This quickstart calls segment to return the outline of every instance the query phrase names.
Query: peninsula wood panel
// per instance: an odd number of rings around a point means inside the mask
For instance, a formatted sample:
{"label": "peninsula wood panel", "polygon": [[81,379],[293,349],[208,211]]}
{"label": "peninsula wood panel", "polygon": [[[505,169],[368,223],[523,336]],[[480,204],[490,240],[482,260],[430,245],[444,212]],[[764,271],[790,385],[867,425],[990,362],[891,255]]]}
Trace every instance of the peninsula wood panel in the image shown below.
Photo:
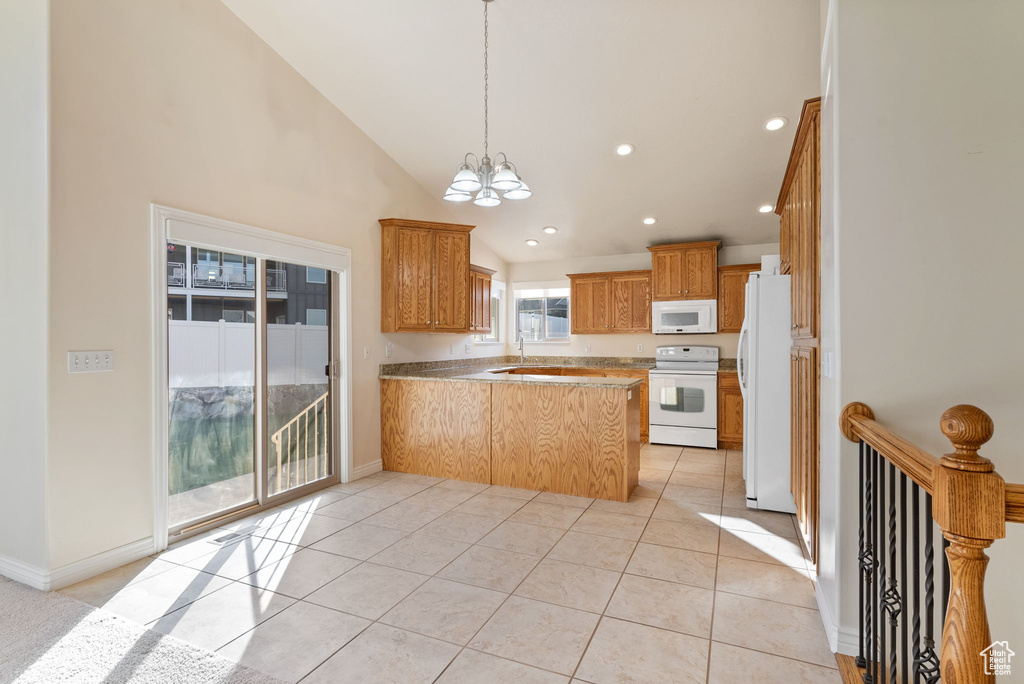
{"label": "peninsula wood panel", "polygon": [[737,372],[718,372],[718,448],[741,449],[743,440],[743,400]]}
{"label": "peninsula wood panel", "polygon": [[439,380],[406,380],[381,378],[381,437],[383,466],[386,470],[462,480],[487,484],[491,482],[490,461],[490,404],[491,384],[478,382],[458,382]]}
{"label": "peninsula wood panel", "polygon": [[651,332],[651,271],[637,273],[610,274],[611,308],[611,332],[627,333],[632,332]]}
{"label": "peninsula wood panel", "polygon": [[760,269],[760,264],[743,264],[718,267],[718,332],[740,332],[745,314],[745,302],[746,284],[750,273]]}
{"label": "peninsula wood panel", "polygon": [[635,389],[627,401],[625,389],[515,384],[495,384],[492,389],[491,462],[491,477],[494,484],[574,495],[626,501],[636,484],[639,470],[639,398]]}

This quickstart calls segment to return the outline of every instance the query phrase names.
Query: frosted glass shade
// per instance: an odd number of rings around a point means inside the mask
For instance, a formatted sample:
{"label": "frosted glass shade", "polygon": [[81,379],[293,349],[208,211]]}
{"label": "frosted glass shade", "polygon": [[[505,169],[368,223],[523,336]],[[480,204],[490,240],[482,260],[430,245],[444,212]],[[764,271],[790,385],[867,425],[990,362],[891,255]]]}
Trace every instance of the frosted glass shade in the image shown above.
{"label": "frosted glass shade", "polygon": [[451,185],[451,189],[462,192],[474,192],[481,189],[482,185],[476,173],[471,169],[467,165],[463,164],[455,176]]}
{"label": "frosted glass shade", "polygon": [[483,207],[494,207],[500,205],[501,201],[493,190],[489,188],[484,188],[478,193],[477,197],[472,201],[475,205]]}
{"label": "frosted glass shade", "polygon": [[452,202],[464,202],[472,200],[472,193],[457,190],[452,187],[449,187],[442,199]]}
{"label": "frosted glass shade", "polygon": [[513,170],[508,166],[503,164],[499,168],[490,184],[492,188],[503,191],[514,190],[521,186],[521,182]]}
{"label": "frosted glass shade", "polygon": [[528,187],[526,183],[520,180],[520,186],[515,189],[507,191],[503,193],[503,198],[510,200],[518,200],[527,199],[532,196],[532,192]]}

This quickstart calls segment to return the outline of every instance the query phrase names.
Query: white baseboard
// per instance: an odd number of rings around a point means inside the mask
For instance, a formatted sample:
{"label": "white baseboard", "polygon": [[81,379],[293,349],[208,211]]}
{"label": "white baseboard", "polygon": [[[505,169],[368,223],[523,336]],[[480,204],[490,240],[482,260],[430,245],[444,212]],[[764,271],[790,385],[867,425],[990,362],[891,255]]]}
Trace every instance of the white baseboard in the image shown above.
{"label": "white baseboard", "polygon": [[841,627],[835,620],[825,596],[820,583],[815,582],[815,598],[823,624],[830,649],[835,653],[853,656],[857,656],[859,651],[859,636],[856,632],[852,632]]}
{"label": "white baseboard", "polygon": [[145,557],[154,553],[154,541],[152,536],[48,571],[0,556],[0,573],[25,584],[41,590],[57,590]]}
{"label": "white baseboard", "polygon": [[383,470],[382,461],[383,460],[379,459],[378,460],[356,467],[352,469],[350,481],[353,481]]}

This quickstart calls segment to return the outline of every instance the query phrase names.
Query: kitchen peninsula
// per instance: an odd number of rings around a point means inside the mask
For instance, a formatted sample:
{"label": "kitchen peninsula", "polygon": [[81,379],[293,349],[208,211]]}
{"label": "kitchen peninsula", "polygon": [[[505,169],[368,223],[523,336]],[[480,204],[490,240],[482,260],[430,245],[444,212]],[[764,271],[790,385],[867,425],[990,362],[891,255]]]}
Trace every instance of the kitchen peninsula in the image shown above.
{"label": "kitchen peninsula", "polygon": [[[643,377],[613,377],[630,373],[621,365],[605,369],[546,365],[542,367],[503,363],[503,358],[472,366],[444,367],[439,364],[395,364],[381,367],[381,425],[383,466],[387,470],[626,502],[638,482],[642,416],[641,403],[647,389]],[[648,365],[636,365],[633,375],[643,376]]]}

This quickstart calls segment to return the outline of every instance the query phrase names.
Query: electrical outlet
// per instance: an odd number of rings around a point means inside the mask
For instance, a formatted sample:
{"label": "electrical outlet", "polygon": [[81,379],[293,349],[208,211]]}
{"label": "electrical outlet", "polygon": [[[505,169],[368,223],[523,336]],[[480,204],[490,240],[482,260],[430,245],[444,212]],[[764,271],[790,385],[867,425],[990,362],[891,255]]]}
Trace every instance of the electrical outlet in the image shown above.
{"label": "electrical outlet", "polygon": [[363,351],[363,359],[365,360],[370,358],[370,347],[366,346],[364,346]]}
{"label": "electrical outlet", "polygon": [[450,355],[454,355],[455,353],[455,345],[450,345],[449,350]]}
{"label": "electrical outlet", "polygon": [[590,344],[586,344],[585,347],[585,353],[589,353],[591,350],[591,346]]}
{"label": "electrical outlet", "polygon": [[114,353],[111,349],[101,351],[68,351],[68,373],[74,373],[108,371],[113,371],[114,367]]}
{"label": "electrical outlet", "polygon": [[393,344],[391,343],[386,343],[385,348],[385,355],[388,359],[392,356]]}
{"label": "electrical outlet", "polygon": [[643,345],[642,343],[637,345],[637,352],[643,352]]}
{"label": "electrical outlet", "polygon": [[465,352],[466,354],[470,354],[471,352],[471,345],[468,343],[466,343],[465,346]]}

